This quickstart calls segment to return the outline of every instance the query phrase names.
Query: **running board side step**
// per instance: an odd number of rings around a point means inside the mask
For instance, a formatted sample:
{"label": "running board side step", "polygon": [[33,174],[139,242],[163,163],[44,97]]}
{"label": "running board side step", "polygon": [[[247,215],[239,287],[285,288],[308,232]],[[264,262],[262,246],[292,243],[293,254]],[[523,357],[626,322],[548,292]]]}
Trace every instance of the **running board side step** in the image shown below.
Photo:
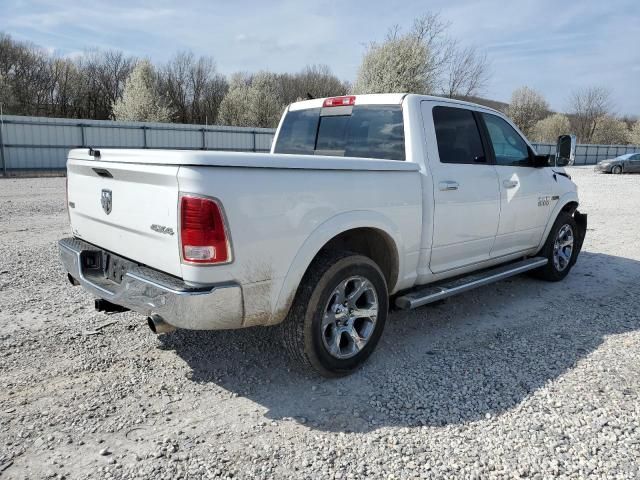
{"label": "running board side step", "polygon": [[535,257],[504,265],[499,267],[462,277],[455,280],[445,281],[439,284],[429,285],[396,298],[395,304],[398,308],[406,310],[412,309],[450,297],[460,293],[514,276],[543,266],[548,263],[548,259],[543,257]]}

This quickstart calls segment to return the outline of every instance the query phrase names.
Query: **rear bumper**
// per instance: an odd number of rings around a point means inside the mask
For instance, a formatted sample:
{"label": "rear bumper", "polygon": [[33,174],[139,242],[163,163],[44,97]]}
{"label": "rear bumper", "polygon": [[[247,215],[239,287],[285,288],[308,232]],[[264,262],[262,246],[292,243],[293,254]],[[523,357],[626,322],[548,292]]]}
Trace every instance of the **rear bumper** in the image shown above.
{"label": "rear bumper", "polygon": [[66,238],[59,241],[59,251],[62,264],[70,276],[86,290],[96,296],[144,315],[159,315],[167,323],[177,328],[201,330],[233,329],[243,327],[243,300],[241,287],[236,284],[225,284],[196,287],[185,284],[182,280],[155,270],[121,259],[126,268],[120,283],[106,277],[102,263],[107,253],[95,246],[75,238]]}

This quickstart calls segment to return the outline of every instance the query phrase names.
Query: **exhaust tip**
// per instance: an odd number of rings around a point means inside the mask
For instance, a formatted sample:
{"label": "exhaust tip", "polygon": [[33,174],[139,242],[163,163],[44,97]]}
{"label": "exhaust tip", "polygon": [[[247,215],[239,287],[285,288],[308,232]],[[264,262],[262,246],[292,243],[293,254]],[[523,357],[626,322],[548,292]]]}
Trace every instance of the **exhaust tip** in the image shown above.
{"label": "exhaust tip", "polygon": [[169,333],[174,331],[177,329],[172,325],[168,324],[161,316],[156,314],[152,314],[151,316],[147,317],[147,323],[151,331],[155,334]]}

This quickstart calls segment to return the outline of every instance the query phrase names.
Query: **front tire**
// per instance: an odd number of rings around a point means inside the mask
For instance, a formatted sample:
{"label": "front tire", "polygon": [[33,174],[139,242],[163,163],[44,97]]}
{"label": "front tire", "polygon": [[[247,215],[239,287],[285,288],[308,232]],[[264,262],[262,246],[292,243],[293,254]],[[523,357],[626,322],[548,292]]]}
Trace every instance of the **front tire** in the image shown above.
{"label": "front tire", "polygon": [[555,222],[539,255],[548,259],[548,263],[545,266],[535,270],[531,273],[536,277],[548,281],[559,281],[565,278],[575,263],[580,249],[579,235],[581,235],[579,228],[573,217],[565,212],[560,212]]}
{"label": "front tire", "polygon": [[622,166],[618,165],[614,166],[613,165],[611,172],[613,174],[621,174],[623,173],[623,169]]}
{"label": "front tire", "polygon": [[282,326],[284,345],[293,361],[308,370],[314,370],[324,376],[331,377],[347,375],[359,367],[373,352],[383,331],[388,312],[388,292],[385,278],[377,264],[367,257],[347,252],[321,252],[311,265],[302,280],[290,311]]}

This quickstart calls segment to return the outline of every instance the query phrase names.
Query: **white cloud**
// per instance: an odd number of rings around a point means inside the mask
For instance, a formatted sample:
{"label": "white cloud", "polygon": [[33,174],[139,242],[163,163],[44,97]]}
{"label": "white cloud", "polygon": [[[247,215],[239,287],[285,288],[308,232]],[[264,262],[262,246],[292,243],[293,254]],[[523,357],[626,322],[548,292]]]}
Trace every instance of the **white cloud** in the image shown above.
{"label": "white cloud", "polygon": [[196,0],[121,0],[80,2],[69,0],[4,0],[3,15],[0,19],[0,30],[68,54],[90,47],[121,49],[128,53],[163,61],[177,50],[191,49],[197,54],[212,55],[222,73],[268,69],[278,71],[298,71],[307,64],[326,63],[343,79],[353,80],[366,43],[383,38],[388,28],[394,24],[409,27],[413,18],[426,10],[439,11],[451,24],[450,33],[465,43],[474,45],[486,52],[493,65],[493,77],[485,95],[507,101],[512,90],[525,83],[542,91],[555,109],[563,109],[570,90],[585,85],[605,85],[613,90],[616,103],[624,113],[640,113],[640,88],[627,72],[636,72],[640,63],[640,48],[633,48],[640,37],[640,3],[636,0],[588,0],[558,4],[551,0],[523,0],[512,2],[501,0],[464,0],[453,3],[448,0],[434,0],[427,5],[421,0],[409,0],[393,4],[379,0],[354,0],[346,3],[332,0],[262,2],[257,0],[238,0],[231,2]]}

